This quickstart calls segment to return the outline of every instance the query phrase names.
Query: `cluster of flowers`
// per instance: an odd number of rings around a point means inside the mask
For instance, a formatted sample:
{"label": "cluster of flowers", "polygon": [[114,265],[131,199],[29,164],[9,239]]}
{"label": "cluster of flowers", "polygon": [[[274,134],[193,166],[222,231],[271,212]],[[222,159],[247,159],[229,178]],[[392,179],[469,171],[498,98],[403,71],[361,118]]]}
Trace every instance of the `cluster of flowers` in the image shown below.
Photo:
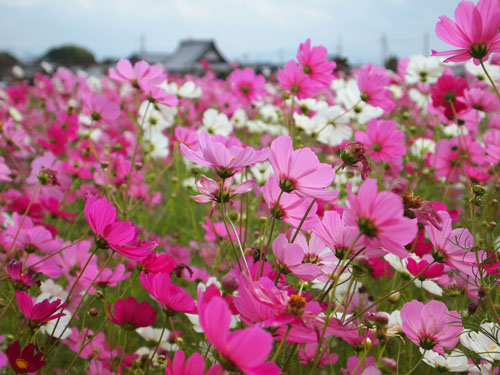
{"label": "cluster of flowers", "polygon": [[[226,79],[218,78],[206,63],[204,77],[171,76],[159,65],[121,60],[105,77],[97,78],[60,68],[51,76],[36,74],[32,83],[17,81],[0,90],[0,260],[2,264],[0,298],[0,365],[18,373],[214,375],[231,374],[258,375],[340,373],[347,375],[421,373],[431,366],[444,372],[498,374],[500,355],[500,325],[498,284],[500,239],[497,232],[500,159],[500,0],[481,0],[476,4],[464,0],[456,7],[455,22],[443,15],[436,27],[437,36],[460,49],[400,60],[396,73],[369,63],[348,73],[337,71],[324,46],[311,46],[310,39],[300,45],[297,56],[275,74],[265,77],[250,68],[236,68]],[[450,56],[445,62],[434,56]]]}

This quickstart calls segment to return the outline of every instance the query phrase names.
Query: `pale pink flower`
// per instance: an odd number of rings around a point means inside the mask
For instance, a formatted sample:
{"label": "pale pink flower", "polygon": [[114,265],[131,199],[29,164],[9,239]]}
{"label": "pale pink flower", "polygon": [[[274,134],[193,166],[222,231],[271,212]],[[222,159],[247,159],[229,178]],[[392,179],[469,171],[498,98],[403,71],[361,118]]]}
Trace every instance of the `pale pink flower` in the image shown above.
{"label": "pale pink flower", "polygon": [[182,155],[187,159],[195,163],[213,168],[219,177],[224,178],[230,177],[247,166],[251,166],[268,158],[268,149],[257,150],[250,147],[244,147],[232,146],[228,147],[221,142],[216,141],[216,137],[211,137],[206,131],[201,131],[199,138],[199,145],[198,150],[194,151],[183,144],[180,145]]}
{"label": "pale pink flower", "polygon": [[298,244],[293,243],[289,243],[285,235],[286,234],[280,234],[273,242],[273,251],[280,269],[282,273],[291,273],[300,279],[306,281],[312,281],[321,274],[321,272],[318,265],[310,263],[303,263],[304,258],[305,256],[303,248]]}
{"label": "pale pink flower", "polygon": [[87,112],[94,121],[98,121],[103,120],[109,122],[117,120],[120,115],[120,109],[119,105],[109,100],[106,95],[94,95],[90,93],[86,93],[83,97],[83,102],[85,111]]}
{"label": "pale pink flower", "polygon": [[109,71],[109,77],[114,80],[120,82],[130,83],[133,87],[138,88],[146,82],[156,85],[162,83],[166,78],[166,71],[158,64],[152,66],[142,60],[136,63],[132,66],[129,60],[121,59],[117,64],[117,70],[110,68]]}
{"label": "pale pink flower", "polygon": [[[271,213],[276,219],[283,220],[283,222],[296,228],[297,229],[305,215],[305,218],[301,228],[303,230],[310,230],[316,225],[318,218],[316,214],[317,208],[316,202],[311,205],[313,198],[302,198],[295,194],[283,192],[279,186],[276,175],[272,175],[262,188],[263,196]],[[310,206],[311,208],[307,214],[306,213]]]}
{"label": "pale pink flower", "polygon": [[221,365],[217,364],[213,366],[206,370],[205,367],[205,361],[204,357],[200,354],[196,352],[191,355],[187,360],[184,351],[180,350],[181,351],[176,351],[173,360],[168,360],[167,366],[165,370],[165,375],[222,375],[226,373],[223,371]]}
{"label": "pale pink flower", "polygon": [[292,140],[289,136],[281,136],[272,141],[269,159],[274,171],[279,179],[279,185],[282,191],[289,193],[293,192],[302,198],[311,197],[322,200],[331,201],[337,197],[338,191],[324,189],[332,183],[335,176],[335,170],[328,164],[321,163],[315,153],[309,148],[305,148],[294,150]]}
{"label": "pale pink flower", "polygon": [[476,5],[469,1],[461,1],[458,5],[455,11],[455,22],[446,16],[440,16],[435,30],[438,37],[445,42],[459,48],[455,50],[438,52],[433,49],[432,56],[445,56],[452,55],[444,61],[446,62],[459,62],[466,61],[472,58],[475,64],[478,65],[480,60],[486,61],[492,52],[500,52],[500,35],[499,31],[500,23],[500,5],[498,0],[480,0]]}
{"label": "pale pink flower", "polygon": [[470,108],[487,113],[495,112],[500,109],[500,101],[498,97],[494,94],[481,88],[476,87],[474,88],[466,89],[463,94],[463,97],[458,98],[457,100],[465,104]]}
{"label": "pale pink flower", "polygon": [[445,349],[453,349],[459,340],[459,336],[463,330],[460,314],[456,311],[449,311],[444,303],[433,300],[424,305],[416,299],[405,304],[401,311],[402,330],[411,341],[425,350],[433,350],[443,355]]}
{"label": "pale pink flower", "polygon": [[439,211],[438,214],[441,218],[441,231],[432,225],[425,225],[426,231],[433,245],[433,255],[436,260],[442,263],[445,263],[458,270],[470,276],[475,276],[474,268],[477,270],[475,253],[471,250],[474,245],[474,238],[468,230],[463,228],[452,229],[452,225],[450,215],[445,211]]}

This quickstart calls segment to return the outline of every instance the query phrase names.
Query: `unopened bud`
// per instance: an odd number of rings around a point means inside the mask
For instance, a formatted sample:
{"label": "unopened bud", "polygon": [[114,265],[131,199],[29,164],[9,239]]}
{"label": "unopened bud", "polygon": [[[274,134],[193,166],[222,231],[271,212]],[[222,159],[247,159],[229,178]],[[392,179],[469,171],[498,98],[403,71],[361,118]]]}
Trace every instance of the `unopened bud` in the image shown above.
{"label": "unopened bud", "polygon": [[388,299],[393,303],[395,303],[399,301],[400,297],[400,292],[396,292],[392,294],[391,294]]}
{"label": "unopened bud", "polygon": [[92,308],[89,310],[89,314],[94,317],[98,315],[98,310],[96,308]]}
{"label": "unopened bud", "polygon": [[480,185],[475,185],[472,189],[473,193],[478,196],[482,196],[486,194],[486,188]]}
{"label": "unopened bud", "polygon": [[235,291],[238,290],[239,284],[238,279],[232,274],[228,273],[222,277],[221,282],[222,288],[230,294],[231,294]]}

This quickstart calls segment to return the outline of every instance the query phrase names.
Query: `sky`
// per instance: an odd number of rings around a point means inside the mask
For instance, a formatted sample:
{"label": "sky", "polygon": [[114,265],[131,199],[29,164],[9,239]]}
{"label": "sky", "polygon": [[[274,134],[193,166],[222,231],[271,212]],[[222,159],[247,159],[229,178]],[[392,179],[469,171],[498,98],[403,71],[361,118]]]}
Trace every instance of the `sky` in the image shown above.
{"label": "sky", "polygon": [[[381,63],[383,55],[407,57],[413,54],[430,53],[430,49],[451,49],[436,37],[434,29],[440,15],[446,15],[453,19],[453,12],[459,0],[0,0],[0,50],[7,50],[21,59],[35,58],[52,47],[70,43],[84,46],[93,52],[97,59],[127,57],[140,48],[142,38],[147,51],[169,53],[174,51],[180,39],[188,38],[215,39],[221,53],[228,59],[246,62],[265,61],[283,63],[295,56],[299,44],[310,37],[313,45],[323,44],[331,54],[341,53],[355,64],[370,62]],[[385,55],[382,39],[386,39]],[[424,51],[426,44],[430,47]]]}

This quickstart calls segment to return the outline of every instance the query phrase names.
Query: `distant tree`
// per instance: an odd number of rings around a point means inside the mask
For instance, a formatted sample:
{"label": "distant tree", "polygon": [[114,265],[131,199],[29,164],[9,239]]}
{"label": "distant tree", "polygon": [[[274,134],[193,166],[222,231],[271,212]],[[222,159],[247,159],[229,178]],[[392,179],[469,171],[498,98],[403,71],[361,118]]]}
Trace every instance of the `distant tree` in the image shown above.
{"label": "distant tree", "polygon": [[13,56],[10,53],[6,52],[0,52],[0,79],[3,77],[7,76],[11,71],[12,67],[16,65],[20,65],[19,61]]}
{"label": "distant tree", "polygon": [[88,66],[96,63],[93,53],[85,48],[73,45],[64,45],[64,46],[52,48],[41,58],[57,64],[68,66]]}
{"label": "distant tree", "polygon": [[390,56],[385,62],[384,66],[385,64],[386,69],[392,70],[392,71],[396,72],[398,68],[398,64],[399,60],[397,56]]}

